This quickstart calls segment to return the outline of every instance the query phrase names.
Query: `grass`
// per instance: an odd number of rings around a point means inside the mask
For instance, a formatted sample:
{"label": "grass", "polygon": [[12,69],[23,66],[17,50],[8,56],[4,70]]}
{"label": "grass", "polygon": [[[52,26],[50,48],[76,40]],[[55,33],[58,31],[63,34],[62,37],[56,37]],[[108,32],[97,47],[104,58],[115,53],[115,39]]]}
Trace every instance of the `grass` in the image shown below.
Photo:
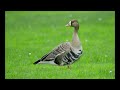
{"label": "grass", "polygon": [[[115,12],[113,11],[38,11],[6,11],[5,14],[5,78],[8,79],[115,79]],[[66,28],[65,25],[72,19],[76,19],[79,21],[80,25],[79,36],[82,43],[83,49],[83,54],[79,60],[73,64],[71,65],[71,69],[69,69],[65,66],[57,66],[46,64],[33,65],[33,61],[34,62],[50,51],[62,42],[71,41],[72,38],[73,28]],[[28,54],[31,53],[31,55]]]}

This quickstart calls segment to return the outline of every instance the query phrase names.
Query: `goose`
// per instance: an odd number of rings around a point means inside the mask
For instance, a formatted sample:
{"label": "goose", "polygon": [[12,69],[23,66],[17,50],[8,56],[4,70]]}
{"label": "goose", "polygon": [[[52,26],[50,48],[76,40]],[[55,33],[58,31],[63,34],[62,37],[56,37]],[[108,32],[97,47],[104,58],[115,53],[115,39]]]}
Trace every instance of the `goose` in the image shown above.
{"label": "goose", "polygon": [[33,63],[34,64],[39,64],[43,63],[52,64],[56,65],[61,66],[67,65],[69,68],[69,64],[70,65],[76,61],[79,60],[79,59],[83,52],[82,45],[81,43],[78,35],[79,25],[78,21],[75,19],[74,19],[70,21],[69,22],[67,25],[64,25],[68,27],[73,27],[74,29],[73,35],[72,42],[65,42],[59,45],[50,52],[42,57],[42,58]]}

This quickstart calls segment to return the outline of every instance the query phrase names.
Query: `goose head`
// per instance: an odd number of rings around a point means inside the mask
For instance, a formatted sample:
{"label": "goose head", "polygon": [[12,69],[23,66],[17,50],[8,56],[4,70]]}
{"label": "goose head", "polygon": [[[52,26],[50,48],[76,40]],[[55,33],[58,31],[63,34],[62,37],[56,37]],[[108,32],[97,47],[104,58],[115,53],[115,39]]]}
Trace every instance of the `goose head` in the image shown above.
{"label": "goose head", "polygon": [[76,31],[77,30],[79,29],[79,24],[77,20],[74,19],[70,21],[69,22],[66,26],[69,27],[74,27]]}

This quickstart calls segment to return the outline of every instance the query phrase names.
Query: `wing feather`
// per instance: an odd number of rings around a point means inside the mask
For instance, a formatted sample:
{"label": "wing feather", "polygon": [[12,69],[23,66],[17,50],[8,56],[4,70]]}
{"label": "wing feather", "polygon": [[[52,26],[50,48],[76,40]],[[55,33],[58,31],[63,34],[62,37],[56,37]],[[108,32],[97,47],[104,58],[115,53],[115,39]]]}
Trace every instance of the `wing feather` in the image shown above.
{"label": "wing feather", "polygon": [[[65,42],[67,43],[63,43],[59,45],[55,48],[49,53],[45,55],[40,59],[33,64],[35,64],[39,63],[41,61],[49,61],[56,60],[54,59],[58,56],[59,57],[65,56],[63,55],[70,51],[71,46],[70,42]],[[64,53],[63,54],[63,52],[64,52]]]}

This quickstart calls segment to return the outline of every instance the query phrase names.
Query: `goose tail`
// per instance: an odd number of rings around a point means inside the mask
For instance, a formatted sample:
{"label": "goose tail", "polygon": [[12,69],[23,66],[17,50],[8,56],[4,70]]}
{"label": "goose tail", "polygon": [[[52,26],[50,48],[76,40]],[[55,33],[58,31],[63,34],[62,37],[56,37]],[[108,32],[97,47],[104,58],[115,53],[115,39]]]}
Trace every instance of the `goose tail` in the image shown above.
{"label": "goose tail", "polygon": [[32,64],[37,64],[42,60],[37,60],[37,61]]}
{"label": "goose tail", "polygon": [[33,64],[37,64],[43,61],[49,54],[44,55],[41,59],[40,59],[33,63]]}

